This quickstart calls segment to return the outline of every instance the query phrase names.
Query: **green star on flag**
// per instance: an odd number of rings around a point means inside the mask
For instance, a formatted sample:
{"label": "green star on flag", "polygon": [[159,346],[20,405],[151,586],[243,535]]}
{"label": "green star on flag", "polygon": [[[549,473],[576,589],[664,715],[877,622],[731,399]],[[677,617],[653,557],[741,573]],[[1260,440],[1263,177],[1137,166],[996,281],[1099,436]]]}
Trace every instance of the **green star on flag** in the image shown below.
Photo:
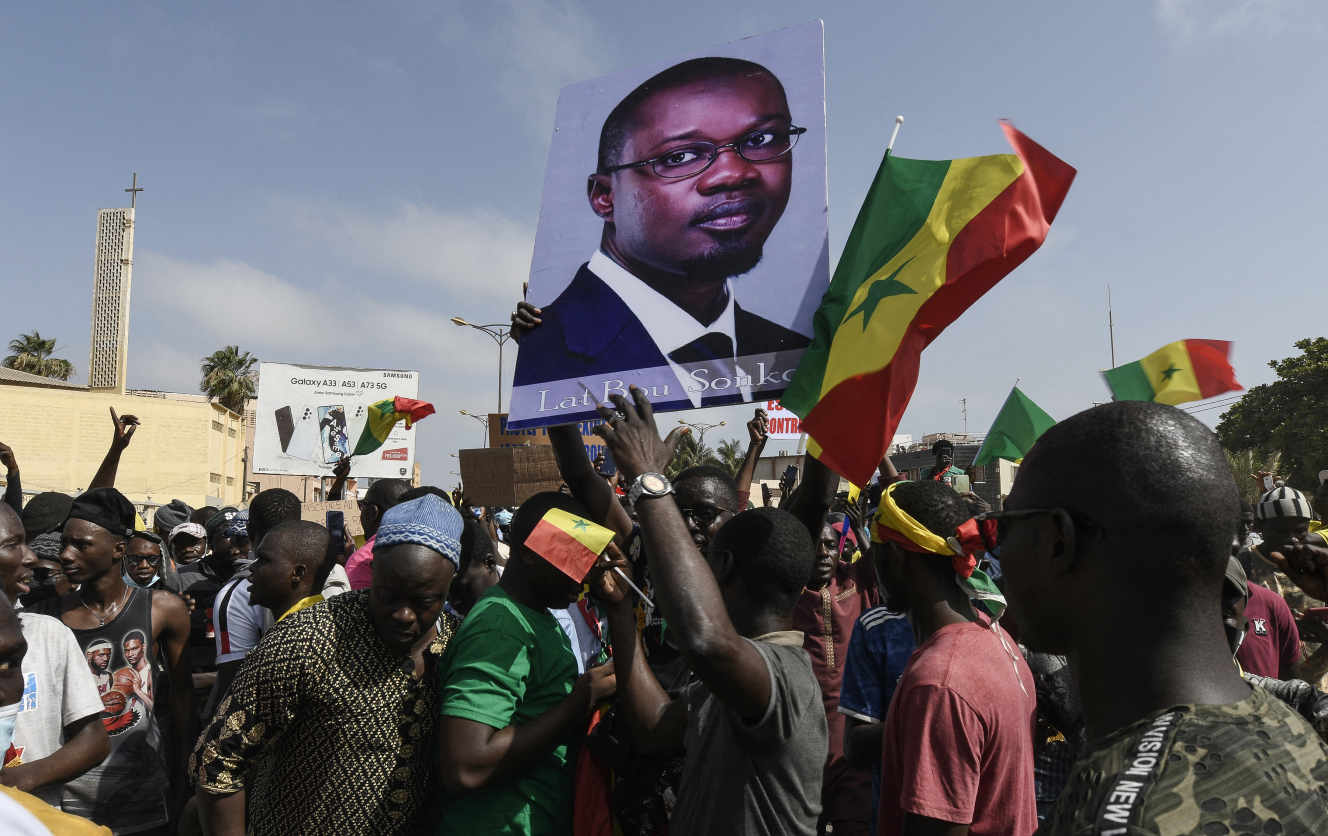
{"label": "green star on flag", "polygon": [[1171,379],[1173,375],[1177,374],[1181,370],[1173,364],[1168,368],[1162,371],[1162,377],[1163,381],[1167,381]]}
{"label": "green star on flag", "polygon": [[573,520],[573,527],[578,530],[586,530],[590,527],[587,521],[578,517]]}
{"label": "green star on flag", "polygon": [[863,302],[846,317],[844,321],[859,313],[863,313],[863,321],[862,326],[864,333],[879,302],[886,297],[897,295],[916,294],[916,291],[895,277],[914,259],[910,259],[902,264],[888,276],[873,283],[869,289]]}

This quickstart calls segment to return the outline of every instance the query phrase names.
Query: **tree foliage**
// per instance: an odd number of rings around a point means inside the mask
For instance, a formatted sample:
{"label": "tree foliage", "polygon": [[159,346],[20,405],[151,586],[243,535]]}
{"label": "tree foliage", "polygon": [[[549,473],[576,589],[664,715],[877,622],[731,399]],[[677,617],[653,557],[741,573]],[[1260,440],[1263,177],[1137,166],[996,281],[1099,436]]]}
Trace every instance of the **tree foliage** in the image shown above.
{"label": "tree foliage", "polygon": [[736,477],[737,472],[741,467],[746,455],[746,451],[741,442],[735,439],[726,439],[719,444],[716,453],[721,465]]}
{"label": "tree foliage", "polygon": [[723,463],[710,448],[699,443],[692,433],[686,433],[682,435],[674,457],[665,471],[665,475],[672,479],[685,470],[691,467],[705,464],[723,467]]}
{"label": "tree foliage", "polygon": [[3,359],[4,366],[16,370],[60,380],[67,380],[74,373],[74,366],[69,361],[52,356],[57,349],[56,339],[44,339],[38,331],[34,331],[28,334],[20,334],[18,338],[10,341],[8,348],[11,353]]}
{"label": "tree foliage", "polygon": [[232,345],[216,351],[201,360],[201,375],[200,390],[233,412],[243,414],[246,401],[254,397],[256,392],[256,372],[254,368],[259,360],[248,352],[241,352],[237,346]]}
{"label": "tree foliage", "polygon": [[[1226,449],[1235,454],[1252,453],[1251,461],[1267,462],[1278,456],[1278,474],[1285,475],[1290,485],[1313,493],[1317,485],[1317,473],[1328,466],[1328,337],[1296,341],[1299,355],[1268,363],[1279,379],[1271,383],[1253,387],[1222,416],[1217,428],[1218,436]],[[1246,474],[1236,472],[1237,481],[1245,481]]]}

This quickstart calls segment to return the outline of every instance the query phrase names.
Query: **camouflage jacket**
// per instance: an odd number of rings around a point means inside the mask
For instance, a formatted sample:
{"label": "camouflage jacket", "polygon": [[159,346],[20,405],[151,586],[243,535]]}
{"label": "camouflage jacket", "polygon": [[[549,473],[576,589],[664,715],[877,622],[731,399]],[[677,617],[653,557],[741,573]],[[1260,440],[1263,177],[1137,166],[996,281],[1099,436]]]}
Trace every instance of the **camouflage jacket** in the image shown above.
{"label": "camouflage jacket", "polygon": [[1157,712],[1090,744],[1086,755],[1078,761],[1056,807],[1038,831],[1039,836],[1155,834],[1162,836],[1205,833],[1328,834],[1328,748],[1306,721],[1274,697],[1256,687],[1249,697],[1231,705],[1184,705]]}

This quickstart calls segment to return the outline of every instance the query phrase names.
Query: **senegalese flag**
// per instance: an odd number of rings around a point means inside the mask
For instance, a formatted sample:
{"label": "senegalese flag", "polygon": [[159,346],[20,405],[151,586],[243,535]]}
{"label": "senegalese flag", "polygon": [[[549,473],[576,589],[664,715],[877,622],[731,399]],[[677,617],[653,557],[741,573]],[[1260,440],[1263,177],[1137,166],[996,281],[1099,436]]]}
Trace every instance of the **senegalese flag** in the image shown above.
{"label": "senegalese flag", "polygon": [[1116,400],[1154,401],[1171,405],[1204,399],[1243,388],[1236,380],[1229,359],[1231,343],[1226,340],[1187,339],[1168,344],[1140,360],[1101,372]]}
{"label": "senegalese flag", "polygon": [[1011,391],[988,432],[973,462],[973,466],[980,466],[1000,458],[1016,461],[1021,460],[1041,435],[1057,422],[1029,398],[1016,385]]}
{"label": "senegalese flag", "polygon": [[974,302],[1040,246],[1073,181],[1075,170],[1009,125],[1001,123],[1014,154],[941,161],[903,159],[887,153],[860,210],[829,287],[814,318],[814,338],[781,402],[802,417],[802,429],[811,437],[810,452],[852,482],[864,485],[888,448],[916,384],[921,351]]}
{"label": "senegalese flag", "polygon": [[582,581],[599,556],[607,547],[614,535],[611,530],[562,509],[552,508],[545,514],[524,541],[524,545],[574,580]]}
{"label": "senegalese flag", "polygon": [[357,456],[369,454],[380,448],[397,422],[404,419],[407,430],[416,422],[436,412],[432,403],[401,397],[394,397],[371,404],[367,409],[367,420],[352,455]]}

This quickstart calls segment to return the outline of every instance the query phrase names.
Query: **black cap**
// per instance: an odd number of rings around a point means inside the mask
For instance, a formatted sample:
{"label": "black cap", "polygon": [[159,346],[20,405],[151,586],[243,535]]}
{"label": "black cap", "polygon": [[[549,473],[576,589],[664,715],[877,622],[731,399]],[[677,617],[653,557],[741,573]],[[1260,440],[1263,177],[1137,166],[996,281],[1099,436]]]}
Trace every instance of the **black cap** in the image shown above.
{"label": "black cap", "polygon": [[22,510],[21,518],[29,541],[42,534],[59,530],[69,515],[74,498],[66,494],[55,492],[42,492],[33,497]]}
{"label": "black cap", "polygon": [[239,512],[236,508],[228,506],[220,509],[210,517],[204,525],[208,540],[210,540],[219,534],[223,533]]}
{"label": "black cap", "polygon": [[69,512],[68,519],[79,519],[91,522],[119,536],[127,537],[133,534],[136,514],[134,507],[124,495],[114,488],[94,488],[75,498]]}
{"label": "black cap", "polygon": [[947,448],[953,451],[954,445],[950,440],[942,438],[935,442],[932,447],[931,452],[935,455],[939,450]]}

